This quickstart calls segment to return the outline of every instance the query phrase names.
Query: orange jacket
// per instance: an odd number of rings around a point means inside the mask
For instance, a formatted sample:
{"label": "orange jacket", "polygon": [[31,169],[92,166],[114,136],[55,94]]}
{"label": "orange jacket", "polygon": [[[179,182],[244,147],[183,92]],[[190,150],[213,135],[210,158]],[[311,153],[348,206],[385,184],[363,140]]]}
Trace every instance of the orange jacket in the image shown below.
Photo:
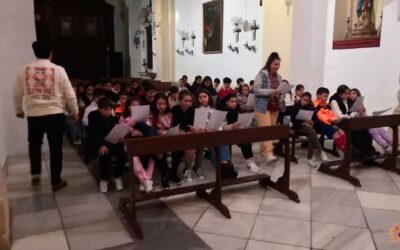
{"label": "orange jacket", "polygon": [[324,104],[320,99],[316,99],[313,104],[314,104],[314,108],[316,109],[316,115],[318,120],[323,123],[328,125],[332,125],[335,120],[337,119],[334,113],[330,110],[329,105],[326,104],[326,101]]}

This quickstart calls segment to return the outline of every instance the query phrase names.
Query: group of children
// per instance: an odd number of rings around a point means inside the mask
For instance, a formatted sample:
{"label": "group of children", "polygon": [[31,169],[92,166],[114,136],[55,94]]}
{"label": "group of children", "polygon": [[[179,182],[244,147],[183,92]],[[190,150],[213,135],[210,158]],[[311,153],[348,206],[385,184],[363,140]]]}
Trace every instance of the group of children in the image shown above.
{"label": "group of children", "polygon": [[[212,130],[202,129],[194,127],[195,108],[205,108],[209,110],[209,116],[215,109],[227,111],[226,121],[220,129],[227,130],[243,128],[238,122],[238,114],[255,112],[253,107],[247,105],[247,100],[250,94],[254,93],[251,85],[245,84],[242,78],[237,79],[237,89],[231,87],[232,80],[227,77],[223,79],[223,85],[219,86],[220,82],[218,78],[214,79],[214,86],[211,77],[197,76],[193,84],[188,84],[187,77],[183,76],[179,82],[179,86],[172,86],[167,95],[163,93],[157,93],[155,86],[145,81],[142,86],[134,80],[129,86],[124,87],[119,84],[112,84],[108,81],[101,86],[87,86],[86,91],[79,95],[80,103],[86,106],[82,121],[88,138],[95,149],[95,153],[99,160],[100,191],[105,194],[108,190],[109,181],[113,176],[116,190],[120,191],[124,188],[121,178],[127,158],[124,145],[125,140],[131,138],[159,136],[164,136],[170,128],[179,126],[180,134],[200,133]],[[318,150],[321,160],[325,162],[328,158],[322,149],[317,134],[322,134],[333,140],[338,149],[344,150],[346,146],[346,136],[339,126],[341,120],[355,116],[366,116],[365,107],[353,113],[348,112],[352,105],[361,94],[356,88],[351,90],[345,85],[340,86],[336,94],[329,99],[329,90],[325,88],[318,88],[314,102],[311,94],[304,91],[304,85],[297,85],[293,93],[281,98],[286,100],[286,105],[294,105],[291,117],[292,128],[299,134],[308,137],[308,164],[314,167],[319,164],[314,157],[314,149]],[[171,152],[171,164],[169,168],[166,153],[157,155],[133,158],[134,172],[140,183],[139,189],[147,193],[153,191],[153,172],[155,167],[160,168],[162,188],[170,188],[170,181],[178,185],[182,183],[181,175],[184,181],[189,182],[194,178],[203,179],[204,175],[202,164],[206,151],[211,162],[215,167],[215,152],[213,148],[198,150],[188,150],[177,152]],[[391,141],[385,129],[373,129],[369,131],[359,131],[351,135],[354,140],[353,146],[363,154],[370,154],[376,152],[372,144],[372,136],[385,150],[390,151]],[[233,165],[230,145],[218,147],[222,168],[222,179],[236,178],[238,174]],[[126,137],[120,139],[118,143],[112,144],[104,139],[116,124],[125,124],[132,128]],[[253,173],[259,173],[260,170],[255,161],[251,143],[238,145],[245,160],[248,170]],[[136,122],[131,115],[131,106],[150,105],[150,113],[147,122]],[[300,110],[314,111],[312,119],[304,121],[296,118]],[[183,160],[184,164],[183,174],[178,174],[178,167]],[[116,158],[116,166],[112,167],[112,157]]]}

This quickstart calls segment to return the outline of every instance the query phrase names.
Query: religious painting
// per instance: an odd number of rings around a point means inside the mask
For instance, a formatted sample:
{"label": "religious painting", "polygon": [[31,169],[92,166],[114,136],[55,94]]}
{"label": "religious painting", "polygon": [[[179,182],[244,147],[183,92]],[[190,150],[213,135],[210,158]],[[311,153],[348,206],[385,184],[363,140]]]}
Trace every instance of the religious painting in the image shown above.
{"label": "religious painting", "polygon": [[383,0],[336,0],[335,17],[333,40],[333,49],[350,49],[355,48],[376,47],[380,47],[380,39],[382,27],[383,9]]}
{"label": "religious painting", "polygon": [[218,53],[222,53],[223,41],[223,0],[215,0],[203,3],[203,53],[207,54]]}

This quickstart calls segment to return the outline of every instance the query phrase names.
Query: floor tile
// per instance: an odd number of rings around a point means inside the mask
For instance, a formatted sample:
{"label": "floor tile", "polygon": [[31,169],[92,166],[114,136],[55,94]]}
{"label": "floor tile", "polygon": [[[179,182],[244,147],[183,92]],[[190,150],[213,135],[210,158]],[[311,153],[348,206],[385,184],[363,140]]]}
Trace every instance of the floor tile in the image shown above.
{"label": "floor tile", "polygon": [[190,206],[176,205],[172,204],[168,204],[168,206],[189,228],[193,228],[199,220],[207,208],[198,207]]}
{"label": "floor tile", "polygon": [[[311,199],[311,193],[310,176],[306,174],[296,173],[291,173],[290,184],[290,189],[296,192],[298,195],[301,201],[310,201]],[[277,198],[282,198],[287,197],[287,196],[271,188],[269,188],[265,194],[265,196]],[[275,179],[282,174],[275,172],[274,171]]]}
{"label": "floor tile", "polygon": [[208,233],[212,233],[241,238],[247,239],[250,235],[256,215],[249,214],[232,212],[230,213],[232,218],[228,219],[221,214],[218,210],[209,207],[195,227],[195,231]]}
{"label": "floor tile", "polygon": [[390,239],[390,236],[388,231],[381,231],[377,232],[373,232],[372,235],[373,237],[378,250],[396,250],[400,249],[400,242],[395,242]]}
{"label": "floor tile", "polygon": [[360,204],[357,196],[354,190],[348,190],[338,189],[323,187],[312,187],[312,202],[316,202],[321,203],[338,205],[353,206],[360,207]]}
{"label": "floor tile", "polygon": [[44,194],[14,199],[10,201],[13,213],[14,216],[31,213],[40,212],[45,210],[49,210],[57,208],[57,205],[53,193],[48,193],[50,194]]}
{"label": "floor tile", "polygon": [[262,196],[246,195],[245,195],[238,193],[234,193],[226,194],[224,193],[222,197],[222,202],[228,207],[230,211],[248,213],[253,214],[257,214],[261,203],[263,198]]}
{"label": "floor tile", "polygon": [[339,189],[350,190],[354,190],[354,186],[352,184],[345,180],[335,177],[331,176],[321,173],[318,172],[317,174],[312,174],[311,177],[311,183],[312,187],[322,187]]}
{"label": "floor tile", "polygon": [[255,240],[266,241],[277,243],[287,244],[305,247],[310,247],[311,243],[311,237],[310,233],[311,227],[311,222],[301,221],[302,220],[285,219],[276,217],[264,216],[258,215],[250,238]]}
{"label": "floor tile", "polygon": [[312,227],[312,247],[320,249],[347,249],[374,250],[375,248],[372,238],[371,234],[368,229],[357,228],[331,224],[313,222]]}
{"label": "floor tile", "polygon": [[65,228],[75,227],[89,224],[117,218],[117,216],[113,208],[107,200],[99,200],[101,201],[91,203],[74,206],[70,206],[62,207],[60,209],[63,222]]}
{"label": "floor tile", "polygon": [[376,193],[371,192],[357,191],[357,195],[360,201],[362,207],[369,208],[383,209],[390,210],[395,210],[400,211],[400,197],[399,195],[395,195]]}
{"label": "floor tile", "polygon": [[241,184],[225,187],[223,187],[223,196],[229,194],[233,193],[234,194],[246,195],[259,196],[263,197],[267,189],[265,187],[261,187],[257,181],[256,181],[254,182],[253,182]]}
{"label": "floor tile", "polygon": [[59,230],[43,234],[35,235],[16,240],[14,241],[12,246],[12,250],[53,250],[57,249],[58,250],[69,250],[66,238],[63,230]]}
{"label": "floor tile", "polygon": [[275,243],[259,241],[251,240],[250,239],[247,245],[246,250],[306,250],[310,248],[306,248],[297,246],[292,246],[279,244]]}
{"label": "floor tile", "polygon": [[104,195],[99,192],[100,191],[96,189],[90,190],[81,190],[77,189],[69,190],[68,187],[62,190],[61,190],[56,193],[56,200],[59,206],[60,207],[73,206],[90,203],[101,201],[106,199]]}
{"label": "floor tile", "polygon": [[197,197],[195,193],[186,193],[188,194],[183,194],[179,195],[169,196],[165,202],[167,204],[179,205],[190,206],[194,206],[198,207],[207,208],[210,206],[208,202],[205,200]]}
{"label": "floor tile", "polygon": [[316,203],[312,202],[312,220],[317,222],[321,222],[335,224],[351,226],[363,227],[367,227],[361,207],[354,207],[337,205],[320,203]]}
{"label": "floor tile", "polygon": [[51,186],[49,180],[45,181],[46,180],[42,180],[42,184],[39,186],[32,187],[31,185],[30,178],[29,181],[24,182],[20,183],[16,183],[7,185],[7,187],[8,195],[9,199],[15,199],[37,195],[46,194],[52,193]]}
{"label": "floor tile", "polygon": [[384,180],[390,180],[390,177],[387,171],[383,169],[379,168],[361,167],[354,167],[356,168],[351,168],[351,175],[355,177],[365,179]]}
{"label": "floor tile", "polygon": [[393,211],[389,210],[377,209],[363,208],[368,224],[368,225],[371,229],[372,232],[381,231],[385,231],[387,232],[390,228],[396,224],[400,224],[400,211]]}
{"label": "floor tile", "polygon": [[396,183],[391,180],[392,179],[386,180],[365,179],[360,179],[360,180],[362,187],[357,187],[356,190],[364,191],[369,192],[380,193],[389,194],[400,195],[400,190],[397,186]]}
{"label": "floor tile", "polygon": [[72,228],[66,230],[67,237],[70,245],[71,250],[94,250],[106,248],[120,245],[125,244],[132,242],[132,239],[126,231],[119,219],[112,219],[114,220],[109,220],[98,223],[91,224],[80,227]]}
{"label": "floor tile", "polygon": [[225,236],[220,235],[212,234],[197,232],[197,234],[211,249],[226,250],[241,250],[245,249],[247,241],[246,239],[243,239]]}
{"label": "floor tile", "polygon": [[282,199],[269,197],[265,197],[261,205],[260,209],[259,214],[272,216],[276,216],[286,218],[296,219],[303,220],[310,220],[311,211],[310,206],[310,201],[305,201],[298,203],[296,203],[288,199]]}
{"label": "floor tile", "polygon": [[51,209],[53,210],[48,210],[36,213],[26,214],[21,215],[13,217],[12,222],[12,234],[14,239],[17,239],[32,235],[46,233],[52,231],[60,230],[62,226],[60,217],[57,209]]}

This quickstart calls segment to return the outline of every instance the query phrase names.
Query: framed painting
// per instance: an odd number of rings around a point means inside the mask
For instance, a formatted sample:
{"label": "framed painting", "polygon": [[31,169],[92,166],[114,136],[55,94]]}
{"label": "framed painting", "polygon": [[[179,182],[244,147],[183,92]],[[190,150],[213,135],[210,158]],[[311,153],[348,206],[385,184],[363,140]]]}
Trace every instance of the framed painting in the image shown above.
{"label": "framed painting", "polygon": [[223,47],[223,0],[215,0],[203,3],[203,54],[209,54],[222,53]]}
{"label": "framed painting", "polygon": [[383,7],[383,0],[337,0],[336,2],[333,41],[333,49],[348,49],[372,47],[380,47],[380,39],[382,27]]}

